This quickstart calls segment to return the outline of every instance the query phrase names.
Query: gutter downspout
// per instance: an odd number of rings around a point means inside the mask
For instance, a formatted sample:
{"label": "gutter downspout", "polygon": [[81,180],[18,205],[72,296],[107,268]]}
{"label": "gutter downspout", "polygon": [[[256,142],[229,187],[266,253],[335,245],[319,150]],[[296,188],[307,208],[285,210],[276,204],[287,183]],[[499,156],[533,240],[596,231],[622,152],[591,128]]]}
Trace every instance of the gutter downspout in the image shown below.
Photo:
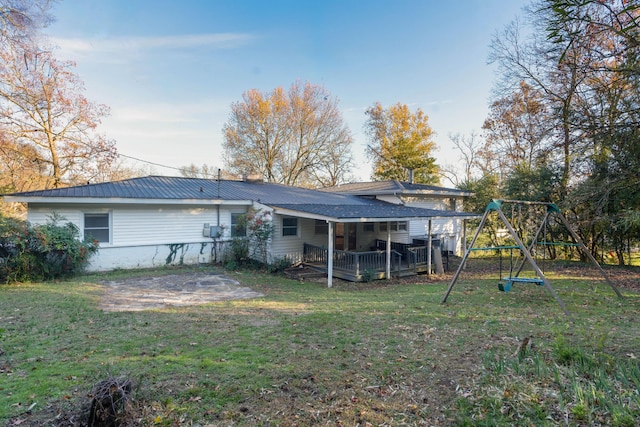
{"label": "gutter downspout", "polygon": [[[219,167],[218,171],[217,188],[217,195],[218,201],[220,198],[220,188],[221,174],[221,170]],[[220,221],[220,205],[218,202],[217,207],[217,224],[219,228],[221,226]]]}

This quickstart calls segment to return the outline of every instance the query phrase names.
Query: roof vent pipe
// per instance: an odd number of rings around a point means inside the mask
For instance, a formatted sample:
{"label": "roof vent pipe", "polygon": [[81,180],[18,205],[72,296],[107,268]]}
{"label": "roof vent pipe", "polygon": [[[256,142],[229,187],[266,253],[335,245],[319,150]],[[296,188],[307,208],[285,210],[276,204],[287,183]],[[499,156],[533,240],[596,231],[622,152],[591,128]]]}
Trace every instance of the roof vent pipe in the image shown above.
{"label": "roof vent pipe", "polygon": [[[217,197],[219,200],[220,196],[220,188],[221,174],[221,170],[222,169],[218,168],[217,179]],[[218,225],[220,225],[219,223]]]}
{"label": "roof vent pipe", "polygon": [[412,168],[408,168],[408,180],[410,184],[413,184],[414,176],[414,172]]}

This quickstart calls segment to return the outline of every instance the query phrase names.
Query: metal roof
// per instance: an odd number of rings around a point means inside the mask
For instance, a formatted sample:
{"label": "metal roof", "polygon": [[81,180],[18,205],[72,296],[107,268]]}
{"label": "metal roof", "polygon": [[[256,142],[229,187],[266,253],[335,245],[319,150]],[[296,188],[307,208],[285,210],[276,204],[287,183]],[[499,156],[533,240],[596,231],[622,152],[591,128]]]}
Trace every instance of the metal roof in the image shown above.
{"label": "metal roof", "polygon": [[348,195],[332,194],[315,190],[257,181],[242,181],[160,176],[150,176],[117,181],[91,184],[62,188],[16,193],[7,196],[26,201],[45,198],[50,199],[70,198],[85,199],[145,199],[168,200],[247,200],[260,201],[266,203],[285,203],[293,201],[304,203],[317,203],[328,199],[333,203],[339,203],[348,200],[352,201],[353,197]]}
{"label": "metal roof", "polygon": [[53,203],[142,203],[151,200],[155,202],[180,203],[188,201],[192,203],[213,203],[217,201],[251,201],[307,216],[340,219],[363,220],[367,218],[397,218],[454,217],[476,217],[472,214],[457,212],[425,209],[393,204],[359,197],[354,195],[295,187],[258,181],[241,181],[159,176],[149,176],[118,181],[92,184],[63,188],[16,193],[4,196],[6,201],[53,204]]}

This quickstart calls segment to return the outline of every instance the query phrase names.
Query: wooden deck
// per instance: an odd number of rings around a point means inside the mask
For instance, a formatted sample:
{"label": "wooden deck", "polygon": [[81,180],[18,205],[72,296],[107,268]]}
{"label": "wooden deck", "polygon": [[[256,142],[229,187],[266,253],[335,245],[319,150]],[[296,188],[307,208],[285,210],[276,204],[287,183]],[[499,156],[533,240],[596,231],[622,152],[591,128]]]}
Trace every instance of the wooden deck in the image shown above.
{"label": "wooden deck", "polygon": [[[359,252],[352,251],[334,250],[333,257],[333,276],[342,279],[352,281],[361,281],[381,279],[385,278],[386,266],[386,250],[379,250]],[[413,275],[428,271],[426,251],[426,246],[407,247],[404,254],[392,247],[391,254],[391,275],[398,277]],[[327,272],[327,249],[305,243],[303,256],[304,264],[325,273]]]}

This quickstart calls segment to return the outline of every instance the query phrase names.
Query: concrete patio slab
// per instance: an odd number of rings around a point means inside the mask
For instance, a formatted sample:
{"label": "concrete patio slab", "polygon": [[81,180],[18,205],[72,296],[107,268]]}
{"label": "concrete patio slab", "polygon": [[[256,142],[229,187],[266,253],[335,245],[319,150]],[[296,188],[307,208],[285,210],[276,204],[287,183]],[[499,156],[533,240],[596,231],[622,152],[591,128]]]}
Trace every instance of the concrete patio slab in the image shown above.
{"label": "concrete patio slab", "polygon": [[138,311],[164,308],[172,306],[179,307],[210,303],[210,302],[261,297],[265,295],[242,286],[235,280],[222,274],[210,273],[187,273],[148,277],[132,278],[121,280],[100,282],[104,289],[100,304],[100,308],[105,311]]}

